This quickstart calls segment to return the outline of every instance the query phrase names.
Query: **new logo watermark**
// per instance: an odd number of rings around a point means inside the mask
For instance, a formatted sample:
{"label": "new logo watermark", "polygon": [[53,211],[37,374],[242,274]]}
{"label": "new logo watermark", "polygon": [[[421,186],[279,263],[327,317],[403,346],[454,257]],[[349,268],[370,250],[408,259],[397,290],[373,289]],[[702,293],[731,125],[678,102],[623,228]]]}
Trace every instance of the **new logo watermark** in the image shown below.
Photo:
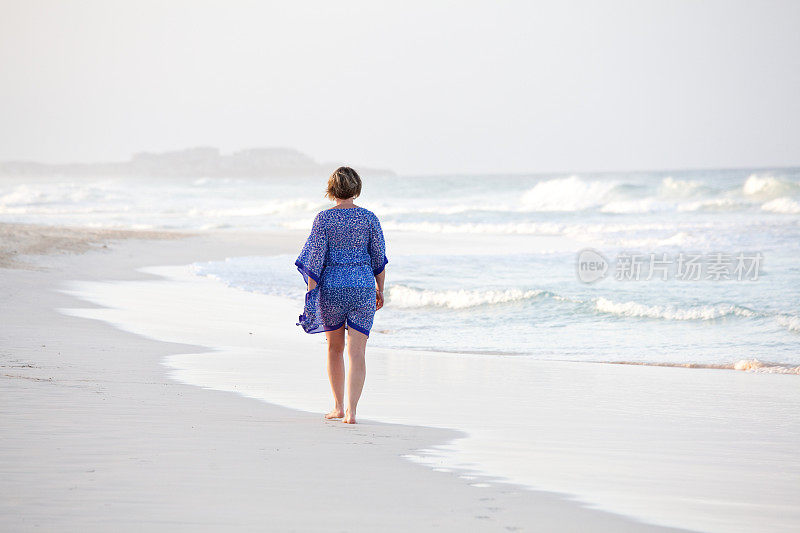
{"label": "new logo watermark", "polygon": [[577,273],[579,280],[585,283],[592,283],[605,278],[609,269],[609,262],[601,253],[593,249],[585,249],[579,252],[576,263]]}
{"label": "new logo watermark", "polygon": [[611,271],[615,280],[622,281],[641,281],[660,280],[699,281],[703,280],[718,281],[730,280],[741,281],[758,281],[764,257],[760,252],[739,252],[731,253],[721,252],[705,253],[679,252],[674,254],[660,253],[641,253],[621,252],[617,254],[612,264],[602,253],[593,249],[584,249],[579,252],[576,259],[577,278],[584,283],[593,283],[605,278]]}

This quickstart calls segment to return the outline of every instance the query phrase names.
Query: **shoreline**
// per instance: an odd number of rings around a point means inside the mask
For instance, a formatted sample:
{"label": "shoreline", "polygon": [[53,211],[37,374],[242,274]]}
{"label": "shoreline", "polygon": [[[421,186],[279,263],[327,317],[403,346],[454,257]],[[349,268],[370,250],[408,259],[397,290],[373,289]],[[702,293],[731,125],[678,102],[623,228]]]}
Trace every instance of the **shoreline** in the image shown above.
{"label": "shoreline", "polygon": [[[716,532],[755,532],[768,514],[774,531],[790,531],[800,519],[790,502],[798,487],[789,481],[800,469],[790,453],[799,427],[785,420],[785,411],[798,401],[791,379],[763,373],[715,372],[710,369],[661,368],[632,365],[583,365],[577,362],[540,361],[529,357],[488,357],[388,349],[373,346],[370,352],[370,375],[359,417],[402,425],[464,430],[466,436],[407,457],[439,469],[462,471],[466,462],[471,475],[550,493],[564,494],[587,505],[648,522]],[[187,266],[196,256],[175,266],[142,268],[147,281],[80,282],[64,288],[68,294],[77,295],[99,307],[72,308],[66,312],[107,322],[132,332],[163,341],[215,347],[213,352],[169,356],[179,380],[205,388],[236,392],[269,403],[316,413],[329,394],[327,381],[320,369],[318,353],[324,353],[324,339],[303,334],[293,327],[297,314],[296,301],[230,288],[217,279],[197,277]],[[254,234],[248,234],[245,255],[252,255]],[[499,396],[510,401],[482,401]],[[260,248],[258,254],[270,254],[270,248]]]}
{"label": "shoreline", "polygon": [[[438,470],[463,472],[481,487],[498,481],[549,493],[566,494],[585,505],[645,521],[713,532],[759,532],[768,515],[772,531],[792,531],[799,518],[791,501],[798,488],[788,480],[799,473],[793,451],[799,428],[786,421],[784,412],[797,402],[791,377],[760,373],[718,373],[714,370],[616,365],[595,365],[521,357],[487,357],[373,347],[370,351],[370,377],[359,413],[360,419],[464,431],[462,437],[406,457]],[[156,339],[217,347],[212,353],[175,355],[167,358],[177,380],[202,387],[235,392],[268,403],[315,413],[329,393],[326,378],[318,373],[318,354],[325,350],[321,339],[298,333],[292,327],[271,328],[252,325],[251,316],[260,316],[265,324],[294,324],[295,301],[231,288],[218,280],[197,277],[187,265],[176,267],[149,267],[141,270],[158,278],[150,283],[79,284],[70,291],[91,302],[114,309],[72,309],[79,316],[99,319]],[[197,308],[190,330],[173,319]],[[202,313],[214,303],[224,318]],[[510,401],[489,401],[500,392]],[[153,313],[148,319],[141,315],[141,306]],[[270,344],[259,341],[273,334]]]}
{"label": "shoreline", "polygon": [[[732,370],[740,372],[777,374],[792,375],[800,375],[800,367],[783,363],[778,363],[756,359],[742,359],[732,363],[722,364],[653,362],[612,360],[606,361],[555,359],[542,359],[542,361],[550,361],[558,363],[569,363],[611,365],[620,365],[654,367],[713,370]],[[526,352],[515,352],[484,350],[464,350],[436,348],[418,348],[414,347],[402,348],[383,348],[381,349],[400,350],[428,353],[477,355],[512,357],[530,357],[534,355]]]}
{"label": "shoreline", "polygon": [[[151,530],[231,530],[296,529],[319,531],[337,527],[356,531],[426,529],[492,531],[513,530],[675,531],[588,508],[557,494],[533,491],[506,484],[477,488],[456,477],[413,464],[400,456],[449,442],[458,435],[446,430],[369,422],[351,428],[311,415],[232,394],[182,384],[170,379],[162,360],[172,354],[207,352],[204,347],[160,342],[122,331],[102,322],[64,315],[56,309],[88,306],[59,291],[68,280],[153,280],[134,269],[151,264],[182,264],[270,250],[295,250],[296,235],[201,235],[172,241],[121,240],[79,255],[49,255],[29,257],[38,270],[1,268],[3,361],[2,452],[0,458],[3,494],[0,509],[6,526],[21,532],[41,528],[134,531],[145,525]],[[345,504],[334,496],[344,490]]]}

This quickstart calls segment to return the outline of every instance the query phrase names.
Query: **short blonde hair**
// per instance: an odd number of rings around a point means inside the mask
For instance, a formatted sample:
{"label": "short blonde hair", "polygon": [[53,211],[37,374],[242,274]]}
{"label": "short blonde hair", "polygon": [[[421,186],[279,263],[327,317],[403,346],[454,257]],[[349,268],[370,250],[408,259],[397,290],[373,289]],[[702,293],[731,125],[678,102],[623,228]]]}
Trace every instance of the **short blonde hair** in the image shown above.
{"label": "short blonde hair", "polygon": [[345,200],[351,198],[355,198],[360,195],[362,184],[361,178],[355,170],[349,167],[339,167],[330,175],[327,186],[326,196],[332,200],[337,199]]}

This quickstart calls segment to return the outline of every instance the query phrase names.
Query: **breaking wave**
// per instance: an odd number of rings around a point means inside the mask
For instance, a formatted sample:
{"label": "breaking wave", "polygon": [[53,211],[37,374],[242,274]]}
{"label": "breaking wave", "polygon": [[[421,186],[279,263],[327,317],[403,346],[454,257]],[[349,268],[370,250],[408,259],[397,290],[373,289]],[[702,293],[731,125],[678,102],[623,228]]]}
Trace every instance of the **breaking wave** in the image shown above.
{"label": "breaking wave", "polygon": [[800,188],[796,183],[786,181],[770,176],[765,176],[756,174],[752,174],[746,180],[742,188],[743,195],[763,200],[776,198],[791,195],[797,193]]}
{"label": "breaking wave", "polygon": [[791,214],[800,214],[800,203],[788,197],[780,197],[765,203],[761,207],[762,210],[776,213]]}
{"label": "breaking wave", "polygon": [[396,285],[389,288],[387,296],[387,303],[395,307],[404,308],[439,307],[454,309],[462,309],[488,305],[500,304],[527,300],[550,294],[542,290],[521,290],[517,289],[497,290],[422,290],[400,285]]}
{"label": "breaking wave", "polygon": [[790,331],[800,333],[800,317],[796,316],[788,315],[778,315],[774,318],[778,324],[783,327]]}
{"label": "breaking wave", "polygon": [[757,316],[756,312],[743,307],[728,304],[696,306],[684,308],[672,306],[650,306],[630,301],[626,302],[617,302],[601,297],[595,301],[595,309],[599,312],[628,317],[639,317],[672,320],[712,320],[728,316],[751,317]]}
{"label": "breaking wave", "polygon": [[578,211],[601,206],[619,184],[617,181],[585,181],[576,176],[541,181],[522,195],[521,202],[524,208],[533,211]]}
{"label": "breaking wave", "polygon": [[683,308],[671,305],[663,306],[650,306],[632,301],[622,302],[616,302],[599,296],[594,302],[594,310],[597,312],[626,317],[647,318],[680,321],[700,320],[699,321],[713,320],[726,317],[733,317],[756,318],[772,320],[779,326],[793,333],[800,333],[800,317],[786,314],[754,311],[745,307],[731,304],[724,304],[693,306]]}
{"label": "breaking wave", "polygon": [[680,180],[668,177],[663,179],[659,188],[659,196],[666,198],[674,198],[683,199],[692,197],[710,192],[711,188],[701,182],[690,180]]}
{"label": "breaking wave", "polygon": [[681,212],[723,212],[740,210],[750,207],[751,204],[748,202],[731,198],[713,198],[709,199],[690,202],[678,205],[677,210]]}

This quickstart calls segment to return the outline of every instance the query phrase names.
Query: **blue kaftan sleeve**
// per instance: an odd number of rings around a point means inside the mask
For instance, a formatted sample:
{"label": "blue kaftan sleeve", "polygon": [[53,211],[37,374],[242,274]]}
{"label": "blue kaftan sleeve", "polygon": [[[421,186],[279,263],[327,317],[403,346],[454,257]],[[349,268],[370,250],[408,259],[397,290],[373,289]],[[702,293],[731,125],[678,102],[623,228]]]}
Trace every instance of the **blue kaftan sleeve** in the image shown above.
{"label": "blue kaftan sleeve", "polygon": [[388,262],[385,252],[385,242],[384,237],[380,223],[377,217],[373,216],[370,226],[369,245],[369,253],[371,260],[371,266],[375,277],[382,272]]}
{"label": "blue kaftan sleeve", "polygon": [[325,264],[327,253],[327,237],[321,219],[322,212],[315,217],[311,232],[295,264],[307,284],[310,278],[319,283]]}

